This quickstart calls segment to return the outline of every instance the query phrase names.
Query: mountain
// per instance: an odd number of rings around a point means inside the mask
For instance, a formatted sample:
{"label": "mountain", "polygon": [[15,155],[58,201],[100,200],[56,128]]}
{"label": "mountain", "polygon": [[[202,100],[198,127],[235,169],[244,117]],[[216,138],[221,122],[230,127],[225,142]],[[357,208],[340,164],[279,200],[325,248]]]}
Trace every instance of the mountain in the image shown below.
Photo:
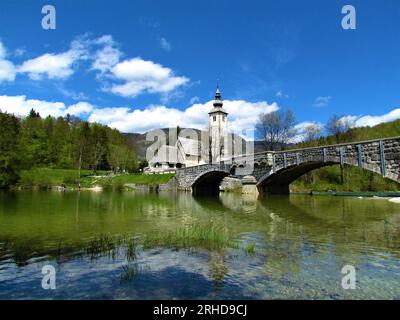
{"label": "mountain", "polygon": [[[127,138],[132,141],[135,146],[136,153],[139,159],[146,159],[146,151],[148,147],[154,143],[154,140],[150,141],[146,140],[147,135],[155,134],[158,129],[156,129],[142,134],[138,133],[123,133]],[[262,142],[255,142],[255,153],[263,150]],[[168,138],[168,130],[176,130],[176,128],[161,128],[165,133]],[[235,135],[236,139],[240,139],[242,141],[242,145],[245,146],[245,140],[239,136]],[[200,138],[201,136],[201,130],[196,129],[192,129],[197,133]],[[179,132],[187,128],[178,128]],[[242,150],[245,151],[245,148]]]}

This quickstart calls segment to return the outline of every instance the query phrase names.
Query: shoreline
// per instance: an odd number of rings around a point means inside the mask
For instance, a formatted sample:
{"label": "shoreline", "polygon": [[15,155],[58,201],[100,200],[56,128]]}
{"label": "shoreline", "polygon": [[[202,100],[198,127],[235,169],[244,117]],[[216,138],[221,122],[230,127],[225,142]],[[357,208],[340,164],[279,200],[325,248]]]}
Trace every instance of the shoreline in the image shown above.
{"label": "shoreline", "polygon": [[292,192],[289,194],[309,195],[316,196],[321,195],[340,196],[361,197],[368,197],[391,198],[395,198],[400,197],[400,192],[396,191],[375,191],[371,192],[365,191],[366,192],[360,191],[311,191],[309,192]]}
{"label": "shoreline", "polygon": [[[309,192],[290,192],[290,195],[298,195],[321,196],[338,196],[347,197],[370,198],[376,198],[389,199],[390,202],[396,203],[400,203],[400,192],[392,191],[365,192],[339,191],[311,191]],[[91,187],[83,187],[79,188],[76,186],[52,186],[48,188],[41,188],[37,186],[16,186],[8,190],[11,191],[55,191],[59,192],[76,191],[89,191],[94,192],[113,191],[98,185]],[[140,191],[155,192],[172,190],[169,182],[164,184],[158,184],[154,185],[148,184],[125,184],[123,188],[117,191],[126,191],[130,192],[135,191]],[[230,193],[230,191],[226,191],[224,192]]]}

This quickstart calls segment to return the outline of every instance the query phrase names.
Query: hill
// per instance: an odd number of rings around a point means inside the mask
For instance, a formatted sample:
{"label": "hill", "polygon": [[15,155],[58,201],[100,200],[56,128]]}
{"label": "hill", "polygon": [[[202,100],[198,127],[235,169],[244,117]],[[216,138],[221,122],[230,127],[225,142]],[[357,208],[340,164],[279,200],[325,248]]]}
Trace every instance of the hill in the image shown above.
{"label": "hill", "polygon": [[[321,191],[319,192],[332,191],[370,192],[385,191],[400,191],[400,184],[385,178],[377,174],[364,170],[359,170],[357,167],[345,166],[341,169],[339,165],[329,167],[325,167],[306,174],[297,180],[290,186],[292,191],[298,192]],[[300,148],[325,145],[350,142],[361,141],[400,136],[400,120],[384,123],[371,127],[363,127],[353,128],[341,134],[324,137],[317,140],[296,144],[291,148]]]}

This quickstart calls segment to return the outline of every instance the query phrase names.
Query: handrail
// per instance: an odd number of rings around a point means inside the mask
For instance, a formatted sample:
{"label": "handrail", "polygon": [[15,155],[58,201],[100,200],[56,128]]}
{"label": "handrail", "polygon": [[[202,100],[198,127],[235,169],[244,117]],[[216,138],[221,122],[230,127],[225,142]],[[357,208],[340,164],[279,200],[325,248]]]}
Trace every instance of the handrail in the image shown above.
{"label": "handrail", "polygon": [[331,147],[338,147],[350,145],[364,144],[383,141],[391,140],[400,139],[400,135],[396,137],[384,138],[360,141],[344,143],[330,145],[326,145],[311,147],[292,149],[285,150],[279,151],[264,151],[251,154],[241,155],[242,156],[233,157],[233,159],[244,157],[251,156],[266,154],[278,154],[296,152],[306,150],[310,150],[321,149]]}

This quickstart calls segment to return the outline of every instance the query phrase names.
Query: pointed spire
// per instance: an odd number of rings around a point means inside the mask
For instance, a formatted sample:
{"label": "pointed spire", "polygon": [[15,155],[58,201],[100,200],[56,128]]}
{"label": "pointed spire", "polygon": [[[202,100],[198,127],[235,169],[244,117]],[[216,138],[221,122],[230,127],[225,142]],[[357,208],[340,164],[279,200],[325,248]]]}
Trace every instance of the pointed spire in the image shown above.
{"label": "pointed spire", "polygon": [[218,87],[217,87],[215,96],[215,100],[213,104],[215,108],[221,108],[223,105],[221,97],[221,94]]}
{"label": "pointed spire", "polygon": [[221,101],[221,94],[219,89],[219,85],[217,83],[217,86],[215,96],[215,100],[217,101]]}

